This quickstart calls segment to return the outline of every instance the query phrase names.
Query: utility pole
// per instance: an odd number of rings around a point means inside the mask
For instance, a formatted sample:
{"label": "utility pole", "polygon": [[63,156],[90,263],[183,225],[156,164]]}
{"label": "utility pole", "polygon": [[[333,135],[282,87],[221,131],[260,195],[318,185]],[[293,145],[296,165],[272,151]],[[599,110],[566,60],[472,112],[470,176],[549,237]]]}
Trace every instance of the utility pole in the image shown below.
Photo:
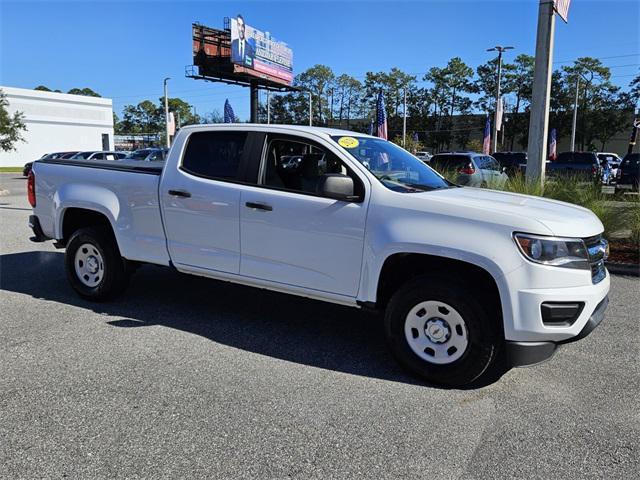
{"label": "utility pole", "polygon": [[309,90],[309,92],[307,92],[309,96],[309,126],[312,126],[312,94]]}
{"label": "utility pole", "polygon": [[576,85],[574,105],[573,116],[572,126],[571,141],[571,146],[570,151],[573,152],[575,151],[575,141],[576,135],[577,115],[578,108],[579,88],[579,82],[580,78],[581,77],[577,76],[576,81]]}
{"label": "utility pole", "polygon": [[499,127],[498,123],[499,117],[499,109],[500,99],[501,83],[502,55],[506,50],[510,50],[514,48],[510,46],[505,47],[501,46],[496,46],[492,48],[486,50],[489,51],[498,51],[497,68],[497,84],[495,100],[495,110],[493,132],[493,152],[497,152],[497,144],[498,134],[497,134]]}
{"label": "utility pole", "polygon": [[526,178],[528,182],[537,182],[542,184],[544,180],[547,152],[547,145],[549,114],[549,106],[551,83],[555,23],[554,2],[547,0],[540,0],[536,44],[534,72],[533,95],[531,104],[530,123],[528,141],[528,158],[526,172]]}
{"label": "utility pole", "polygon": [[403,118],[403,147],[407,148],[406,147],[406,137],[407,115],[407,102],[406,89],[406,85],[404,89]]}
{"label": "utility pole", "polygon": [[169,122],[169,115],[168,100],[167,83],[170,77],[165,78],[163,83],[164,85],[164,102],[165,116],[166,138],[166,148],[170,148]]}
{"label": "utility pole", "polygon": [[266,98],[267,106],[267,124],[270,124],[270,92],[267,88],[266,93],[266,94],[267,100]]}

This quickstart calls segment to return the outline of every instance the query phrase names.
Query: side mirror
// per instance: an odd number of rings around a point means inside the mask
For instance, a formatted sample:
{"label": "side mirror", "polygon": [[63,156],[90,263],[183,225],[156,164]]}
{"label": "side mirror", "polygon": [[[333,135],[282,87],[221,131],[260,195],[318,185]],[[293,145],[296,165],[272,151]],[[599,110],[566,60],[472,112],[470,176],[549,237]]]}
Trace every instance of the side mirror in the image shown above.
{"label": "side mirror", "polygon": [[352,178],[346,175],[340,174],[325,174],[320,177],[317,189],[318,193],[326,197],[344,201],[353,201],[358,200],[358,197],[354,195],[354,183]]}

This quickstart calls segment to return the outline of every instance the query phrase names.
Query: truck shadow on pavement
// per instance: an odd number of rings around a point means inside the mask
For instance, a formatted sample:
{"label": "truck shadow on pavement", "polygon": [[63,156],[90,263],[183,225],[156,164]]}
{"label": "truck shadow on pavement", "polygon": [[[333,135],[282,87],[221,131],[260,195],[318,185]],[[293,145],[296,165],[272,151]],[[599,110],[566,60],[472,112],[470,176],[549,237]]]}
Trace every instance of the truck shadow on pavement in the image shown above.
{"label": "truck shadow on pavement", "polygon": [[[136,271],[125,294],[112,302],[93,303],[80,298],[67,283],[63,253],[33,251],[0,255],[0,289],[29,295],[33,297],[75,306],[114,317],[106,323],[118,328],[142,328],[153,325],[159,325],[195,334],[224,345],[292,362],[345,373],[417,385],[428,384],[404,372],[394,359],[386,346],[381,316],[351,308],[239,285],[182,274],[166,267],[144,266]],[[479,388],[497,381],[500,373],[468,388]]]}

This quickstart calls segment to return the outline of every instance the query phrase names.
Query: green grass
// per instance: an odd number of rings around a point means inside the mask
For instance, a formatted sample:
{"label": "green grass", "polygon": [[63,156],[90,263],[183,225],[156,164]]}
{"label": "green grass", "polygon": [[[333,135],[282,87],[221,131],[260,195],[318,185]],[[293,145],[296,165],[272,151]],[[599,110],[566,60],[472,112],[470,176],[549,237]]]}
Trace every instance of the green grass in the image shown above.
{"label": "green grass", "polygon": [[0,173],[22,173],[23,169],[23,167],[0,167]]}
{"label": "green grass", "polygon": [[631,208],[629,218],[630,218],[631,236],[631,240],[635,245],[640,247],[640,201],[635,201],[633,207]]}

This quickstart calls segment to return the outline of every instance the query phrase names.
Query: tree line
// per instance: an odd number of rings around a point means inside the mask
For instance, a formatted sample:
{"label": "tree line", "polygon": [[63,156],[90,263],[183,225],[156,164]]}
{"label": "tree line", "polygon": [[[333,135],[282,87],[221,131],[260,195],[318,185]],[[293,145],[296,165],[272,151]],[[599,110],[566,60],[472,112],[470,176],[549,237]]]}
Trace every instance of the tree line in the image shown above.
{"label": "tree line", "polygon": [[[436,151],[449,150],[454,145],[464,149],[469,143],[473,133],[481,132],[485,124],[484,115],[488,114],[493,122],[497,74],[497,58],[473,68],[456,56],[443,67],[432,67],[422,75],[407,73],[397,68],[384,72],[367,72],[362,80],[346,74],[337,75],[327,65],[316,65],[295,77],[294,85],[312,94],[314,125],[339,126],[365,131],[376,116],[375,106],[378,93],[383,91],[391,138],[402,132],[404,97],[406,91],[407,130],[411,135],[416,134],[422,144]],[[640,75],[636,75],[626,92],[611,82],[611,72],[598,58],[582,57],[552,73],[550,128],[556,128],[558,137],[570,136],[576,85],[579,79],[576,148],[583,150],[605,148],[606,143],[629,125],[639,98]],[[521,53],[511,62],[503,62],[501,88],[504,105],[505,132],[501,144],[502,150],[526,149],[528,138],[529,112],[532,93],[534,57]],[[274,123],[308,123],[308,93],[289,93],[272,96],[270,104],[270,120]],[[266,122],[266,107],[261,104],[261,120]]]}

